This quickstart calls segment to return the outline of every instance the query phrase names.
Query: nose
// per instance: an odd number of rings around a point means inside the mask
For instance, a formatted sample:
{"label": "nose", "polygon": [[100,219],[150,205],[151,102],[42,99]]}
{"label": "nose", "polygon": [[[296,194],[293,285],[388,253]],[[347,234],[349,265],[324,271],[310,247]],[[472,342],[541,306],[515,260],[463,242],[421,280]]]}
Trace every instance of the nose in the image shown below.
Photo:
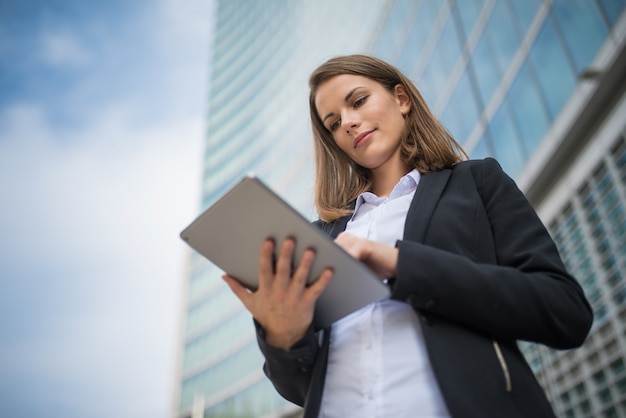
{"label": "nose", "polygon": [[342,128],[345,132],[350,133],[351,130],[358,127],[360,124],[360,120],[357,112],[352,109],[347,109],[343,111],[341,116]]}

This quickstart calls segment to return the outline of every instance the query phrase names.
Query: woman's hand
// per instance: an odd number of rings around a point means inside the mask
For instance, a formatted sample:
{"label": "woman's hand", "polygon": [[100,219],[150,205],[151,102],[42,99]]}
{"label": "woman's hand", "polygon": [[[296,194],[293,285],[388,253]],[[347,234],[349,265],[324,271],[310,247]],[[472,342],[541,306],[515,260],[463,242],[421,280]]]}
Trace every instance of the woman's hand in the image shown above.
{"label": "woman's hand", "polygon": [[390,278],[395,277],[397,271],[398,249],[380,243],[355,236],[345,232],[338,235],[334,242],[354,257],[360,260],[365,264],[381,278]]}
{"label": "woman's hand", "polygon": [[233,278],[227,275],[222,276],[231,289],[253,316],[265,330],[267,343],[280,349],[288,350],[305,335],[313,319],[315,303],[330,281],[333,273],[331,269],[324,270],[318,279],[308,287],[306,283],[315,255],[313,250],[304,251],[300,263],[292,274],[292,267],[295,244],[294,239],[286,239],[281,246],[275,271],[273,257],[275,243],[268,239],[262,244],[259,261],[259,288],[254,292],[249,291]]}

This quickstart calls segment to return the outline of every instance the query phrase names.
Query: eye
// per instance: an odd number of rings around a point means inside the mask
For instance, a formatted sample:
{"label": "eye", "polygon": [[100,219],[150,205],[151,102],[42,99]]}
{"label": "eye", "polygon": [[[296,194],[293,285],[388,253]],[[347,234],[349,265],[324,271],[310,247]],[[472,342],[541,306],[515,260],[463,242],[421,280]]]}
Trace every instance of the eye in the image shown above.
{"label": "eye", "polygon": [[366,101],[368,97],[369,96],[362,96],[355,100],[355,101],[353,105],[356,109],[357,108],[363,105]]}
{"label": "eye", "polygon": [[336,131],[340,126],[341,124],[341,120],[339,119],[337,119],[330,124],[329,129],[332,132]]}

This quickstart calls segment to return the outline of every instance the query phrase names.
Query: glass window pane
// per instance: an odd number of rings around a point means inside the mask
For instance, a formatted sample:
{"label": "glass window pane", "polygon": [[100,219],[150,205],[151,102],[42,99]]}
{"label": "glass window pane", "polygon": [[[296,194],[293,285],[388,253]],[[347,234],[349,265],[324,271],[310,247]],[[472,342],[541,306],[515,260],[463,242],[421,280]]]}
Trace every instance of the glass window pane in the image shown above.
{"label": "glass window pane", "polygon": [[409,76],[418,60],[419,56],[425,45],[432,28],[435,18],[430,16],[424,2],[422,2],[415,13],[415,19],[408,34],[406,42],[398,58],[397,67]]}
{"label": "glass window pane", "polygon": [[542,0],[514,0],[510,2],[510,6],[511,5],[522,33],[525,33],[528,29],[535,15]]}
{"label": "glass window pane", "polygon": [[424,98],[430,106],[434,105],[440,93],[444,87],[447,77],[448,72],[450,69],[443,66],[440,60],[440,55],[434,55],[418,83],[418,86]]}
{"label": "glass window pane", "polygon": [[458,136],[459,128],[459,123],[458,119],[457,110],[452,104],[453,103],[448,103],[447,107],[439,118],[440,122],[444,125],[445,129],[458,141],[461,142],[462,140],[460,136]]}
{"label": "glass window pane", "polygon": [[490,150],[490,146],[487,141],[488,140],[484,137],[479,140],[479,142],[475,147],[470,154],[471,159],[482,159],[488,157],[493,156],[493,154]]}
{"label": "glass window pane", "polygon": [[614,25],[617,21],[622,13],[626,4],[626,0],[600,0],[600,3],[611,25]]}
{"label": "glass window pane", "polygon": [[474,97],[469,81],[468,73],[466,71],[462,76],[447,106],[442,115],[442,121],[452,135],[461,143],[468,137],[475,124],[478,120],[478,112]]}
{"label": "glass window pane", "polygon": [[545,106],[534,79],[531,74],[527,63],[520,70],[509,91],[508,100],[527,155],[531,155],[547,131],[549,124],[549,118],[546,112]]}
{"label": "glass window pane", "polygon": [[474,50],[471,60],[471,64],[473,67],[476,78],[481,99],[483,104],[486,105],[496,89],[501,78],[501,73],[497,64],[494,59],[488,43],[487,35],[484,33],[482,37]]}
{"label": "glass window pane", "polygon": [[[428,61],[428,65],[418,80],[415,75],[411,75],[413,79],[417,79],[417,84],[425,100],[432,106],[435,102],[446,81],[446,75],[442,72],[440,56],[435,49],[435,53]],[[415,24],[424,28],[423,33],[424,39],[428,39],[432,32],[432,28],[441,7],[444,3],[440,1],[424,1],[418,15],[418,20]],[[422,48],[423,44],[418,47]]]}
{"label": "glass window pane", "polygon": [[[456,60],[460,58],[461,52],[454,23],[449,14],[444,28],[438,40],[432,55],[428,61],[428,65],[418,84],[427,102],[433,105],[444,86]],[[430,4],[431,14],[434,2],[426,2],[426,4]]]}
{"label": "glass window pane", "polygon": [[455,64],[461,55],[461,49],[459,43],[459,39],[456,32],[456,26],[451,16],[450,15],[441,34],[434,52],[435,55],[440,55],[441,64],[447,69],[448,74],[451,72]]}
{"label": "glass window pane", "polygon": [[433,1],[422,1],[420,5],[414,25],[412,25],[413,29],[410,35],[408,44],[414,42],[418,52],[417,51],[418,57],[424,49],[424,46],[433,32],[433,26],[444,2],[440,0]]}
{"label": "glass window pane", "polygon": [[407,11],[410,6],[410,0],[396,0],[392,6],[392,8],[389,12],[388,17],[373,49],[373,55],[379,57],[384,60],[389,60],[391,59],[390,55],[398,41],[398,37],[402,32],[397,29],[403,25],[403,20],[407,15]]}
{"label": "glass window pane", "polygon": [[515,29],[515,25],[508,7],[506,1],[500,0],[493,9],[492,14],[487,24],[485,31],[488,33],[493,44],[495,56],[499,63],[502,70],[505,71],[517,50],[519,43],[519,38]]}
{"label": "glass window pane", "polygon": [[608,34],[608,30],[595,3],[587,0],[556,0],[553,4],[552,12],[563,34],[565,41],[574,60],[577,72],[581,73],[592,61]]}
{"label": "glass window pane", "polygon": [[496,157],[507,173],[513,177],[519,173],[525,160],[524,155],[510,116],[504,104],[500,108],[489,125],[489,128]]}
{"label": "glass window pane", "polygon": [[479,1],[475,0],[467,0],[455,3],[455,8],[458,12],[464,32],[467,36],[470,33],[475,23],[480,11],[482,5]]}
{"label": "glass window pane", "polygon": [[446,2],[446,0],[426,0],[422,2],[422,12],[426,18],[432,20],[431,25],[435,21],[440,12],[442,7]]}
{"label": "glass window pane", "polygon": [[530,52],[529,57],[531,62],[536,70],[537,79],[540,85],[543,96],[545,99],[552,119],[556,117],[564,105],[574,89],[576,85],[576,78],[554,29],[552,22],[548,19],[541,30]]}

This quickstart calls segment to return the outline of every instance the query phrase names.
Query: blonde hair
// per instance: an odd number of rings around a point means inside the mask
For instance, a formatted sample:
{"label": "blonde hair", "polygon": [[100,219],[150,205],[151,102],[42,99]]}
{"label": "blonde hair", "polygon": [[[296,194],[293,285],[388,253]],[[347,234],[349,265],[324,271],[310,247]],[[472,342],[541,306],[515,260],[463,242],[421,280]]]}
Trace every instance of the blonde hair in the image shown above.
{"label": "blonde hair", "polygon": [[422,173],[444,169],[469,157],[431,112],[415,85],[396,68],[379,59],[364,55],[350,55],[330,59],[315,70],[309,79],[310,95],[309,100],[315,151],[316,180],[315,185],[315,203],[320,219],[329,222],[352,213],[351,204],[359,195],[372,187],[370,170],[357,164],[337,146],[330,131],[325,127],[320,118],[315,103],[316,93],[322,83],[335,76],[345,74],[364,76],[381,84],[392,94],[398,84],[403,85],[410,99],[410,110],[405,118],[405,129],[401,144],[401,158],[408,169],[416,168]]}

